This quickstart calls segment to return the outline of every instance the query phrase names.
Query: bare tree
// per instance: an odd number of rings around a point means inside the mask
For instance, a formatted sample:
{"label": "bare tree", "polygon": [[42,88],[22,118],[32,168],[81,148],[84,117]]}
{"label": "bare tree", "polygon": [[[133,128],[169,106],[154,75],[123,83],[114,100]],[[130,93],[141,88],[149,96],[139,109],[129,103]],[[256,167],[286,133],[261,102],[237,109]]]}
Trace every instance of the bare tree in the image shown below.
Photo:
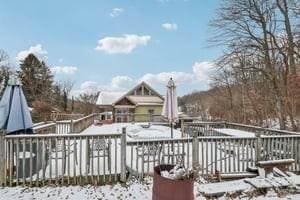
{"label": "bare tree", "polygon": [[8,82],[10,76],[12,72],[10,66],[9,62],[9,58],[8,54],[4,51],[0,49],[0,100],[2,96],[5,88]]}
{"label": "bare tree", "polygon": [[81,109],[82,113],[87,114],[85,115],[93,113],[96,109],[96,103],[99,93],[100,92],[85,92],[81,94],[80,94],[78,99],[82,104]]}
{"label": "bare tree", "polygon": [[[294,5],[294,1],[282,0],[223,0],[215,18],[211,24],[215,33],[211,40],[212,44],[221,45],[226,47],[226,52],[219,64],[227,68],[230,73],[234,74],[233,79],[233,83],[227,84],[227,90],[234,87],[235,89],[238,85],[242,86],[243,99],[245,96],[244,89],[248,87],[248,99],[252,102],[250,92],[255,91],[255,94],[260,94],[264,95],[259,88],[252,87],[251,91],[248,85],[250,84],[258,86],[261,85],[267,86],[269,90],[266,94],[271,96],[272,102],[275,106],[281,129],[285,129],[288,116],[294,129],[297,129],[294,122],[293,103],[293,97],[289,94],[288,85],[289,75],[297,72],[296,55],[295,46],[296,48],[296,42],[294,38],[295,32],[295,12],[290,9]],[[252,79],[256,75],[264,80],[262,85],[260,80]],[[229,99],[232,104],[233,97],[230,91]],[[242,99],[243,105],[243,109],[245,109],[245,101]],[[259,110],[256,110],[256,114],[259,115]],[[251,75],[251,79],[246,76]],[[227,80],[224,76],[222,80]]]}

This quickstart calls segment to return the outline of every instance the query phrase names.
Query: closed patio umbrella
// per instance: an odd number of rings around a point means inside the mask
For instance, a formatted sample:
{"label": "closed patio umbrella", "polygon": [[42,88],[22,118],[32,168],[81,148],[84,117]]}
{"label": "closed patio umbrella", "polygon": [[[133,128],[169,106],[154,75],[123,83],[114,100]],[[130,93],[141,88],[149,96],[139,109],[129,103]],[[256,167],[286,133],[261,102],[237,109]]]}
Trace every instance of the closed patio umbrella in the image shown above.
{"label": "closed patio umbrella", "polygon": [[[33,134],[33,125],[28,105],[25,97],[23,93],[21,85],[17,78],[13,77],[9,82],[5,90],[0,103],[0,129],[4,129],[7,135],[22,134]],[[41,169],[40,161],[37,161],[37,153],[41,154],[42,151],[41,144],[38,150],[36,142],[31,145],[27,143],[21,144],[17,147],[17,144],[13,143],[13,152],[14,156],[18,156],[19,160],[13,161],[18,163],[18,168],[14,169],[18,172],[18,178],[24,177],[29,177],[30,173],[30,169],[29,164],[31,159],[33,163],[39,163],[32,166],[31,173],[34,174],[37,170]],[[23,158],[19,155],[23,155],[23,148],[25,152],[32,152],[32,157],[27,157]],[[25,167],[25,172],[23,169],[23,164]],[[20,150],[17,153],[16,149]],[[13,164],[15,167],[17,165]]]}
{"label": "closed patio umbrella", "polygon": [[171,138],[173,138],[173,123],[177,121],[178,119],[178,105],[176,91],[176,87],[174,82],[172,78],[170,78],[170,79],[167,86],[167,91],[162,112],[162,116],[168,120],[169,123],[170,121],[171,127]]}
{"label": "closed patio umbrella", "polygon": [[21,85],[19,81],[15,77],[9,81],[8,86],[7,86],[0,102],[0,129],[4,129],[7,134],[33,134],[33,128],[32,130],[33,125],[30,113],[26,99],[23,93]]}

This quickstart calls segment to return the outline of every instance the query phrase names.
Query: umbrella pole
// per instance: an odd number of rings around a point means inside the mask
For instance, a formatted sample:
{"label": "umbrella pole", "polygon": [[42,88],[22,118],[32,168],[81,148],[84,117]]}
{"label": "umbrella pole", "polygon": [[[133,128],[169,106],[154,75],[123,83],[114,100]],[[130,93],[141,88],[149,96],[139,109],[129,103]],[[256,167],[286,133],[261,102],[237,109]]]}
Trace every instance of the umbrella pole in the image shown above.
{"label": "umbrella pole", "polygon": [[173,123],[171,121],[171,139],[173,139]]}
{"label": "umbrella pole", "polygon": [[[173,139],[173,123],[171,121],[171,139]],[[171,150],[174,151],[174,146],[173,141],[171,145]]]}

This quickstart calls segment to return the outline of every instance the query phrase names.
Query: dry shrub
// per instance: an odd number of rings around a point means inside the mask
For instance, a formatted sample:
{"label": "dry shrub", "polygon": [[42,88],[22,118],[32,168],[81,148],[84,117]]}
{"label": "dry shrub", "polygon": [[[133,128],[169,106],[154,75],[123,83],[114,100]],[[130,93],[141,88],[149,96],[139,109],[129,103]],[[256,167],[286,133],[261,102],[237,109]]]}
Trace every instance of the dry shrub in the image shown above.
{"label": "dry shrub", "polygon": [[48,103],[43,101],[34,101],[33,104],[33,110],[32,115],[33,121],[38,122],[51,120],[49,119],[51,118],[50,114],[52,110],[52,106]]}

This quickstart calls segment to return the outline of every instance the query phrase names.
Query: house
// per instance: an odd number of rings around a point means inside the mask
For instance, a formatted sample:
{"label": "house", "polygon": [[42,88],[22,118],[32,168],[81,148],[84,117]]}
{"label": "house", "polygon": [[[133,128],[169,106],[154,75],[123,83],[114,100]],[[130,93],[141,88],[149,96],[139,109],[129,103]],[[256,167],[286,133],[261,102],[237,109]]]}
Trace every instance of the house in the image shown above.
{"label": "house", "polygon": [[142,82],[126,93],[114,92],[100,92],[96,105],[100,108],[100,112],[112,112],[114,117],[114,122],[127,122],[136,121],[134,122],[154,121],[160,119],[161,114],[164,101],[164,98],[150,86],[146,82]]}

